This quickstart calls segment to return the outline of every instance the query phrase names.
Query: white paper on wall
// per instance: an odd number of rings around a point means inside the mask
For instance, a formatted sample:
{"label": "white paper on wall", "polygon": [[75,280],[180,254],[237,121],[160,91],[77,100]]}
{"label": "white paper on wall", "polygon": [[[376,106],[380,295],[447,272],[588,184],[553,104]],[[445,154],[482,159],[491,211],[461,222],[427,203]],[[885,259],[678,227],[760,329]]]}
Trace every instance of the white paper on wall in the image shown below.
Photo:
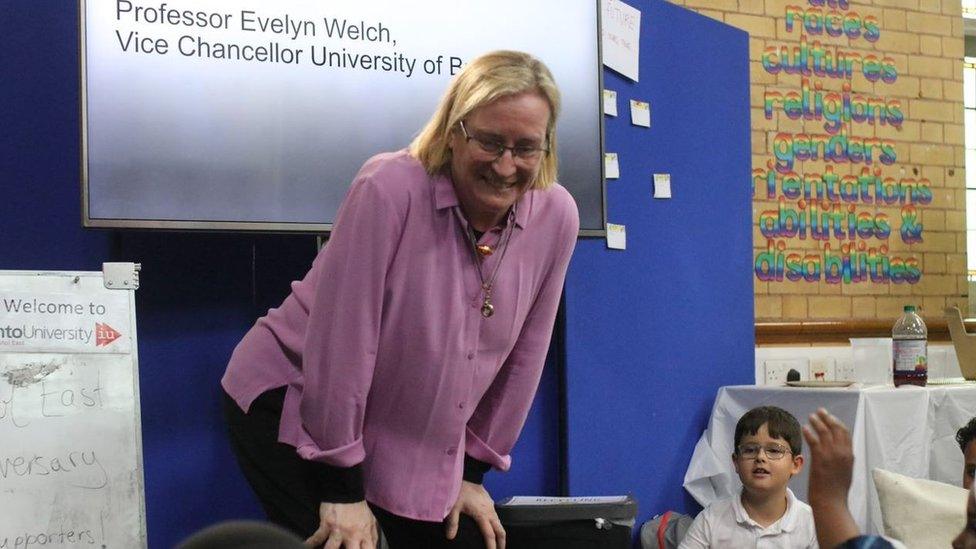
{"label": "white paper on wall", "polygon": [[631,121],[633,125],[645,127],[649,128],[651,124],[650,104],[647,102],[636,100],[630,100],[631,110]]}
{"label": "white paper on wall", "polygon": [[604,65],[620,73],[635,82],[639,80],[640,11],[618,0],[602,0],[601,6],[602,12],[602,48]]}
{"label": "white paper on wall", "polygon": [[613,117],[617,116],[617,94],[615,90],[603,89],[603,102],[604,114]]}
{"label": "white paper on wall", "polygon": [[607,247],[610,249],[626,250],[626,227],[621,224],[606,223],[606,231]]}
{"label": "white paper on wall", "polygon": [[619,164],[617,153],[605,153],[605,175],[606,179],[616,179],[620,177]]}

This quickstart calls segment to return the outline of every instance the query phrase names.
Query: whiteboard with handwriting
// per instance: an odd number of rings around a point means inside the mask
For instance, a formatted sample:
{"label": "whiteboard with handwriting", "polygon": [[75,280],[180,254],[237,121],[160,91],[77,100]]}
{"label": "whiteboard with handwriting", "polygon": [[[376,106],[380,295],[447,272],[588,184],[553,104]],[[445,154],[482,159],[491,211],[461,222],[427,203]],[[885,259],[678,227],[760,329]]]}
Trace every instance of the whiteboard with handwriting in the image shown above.
{"label": "whiteboard with handwriting", "polygon": [[43,546],[60,547],[128,548],[146,547],[144,491],[139,404],[134,288],[139,282],[118,284],[119,289],[108,289],[102,272],[46,272],[0,271],[0,547],[23,549]]}

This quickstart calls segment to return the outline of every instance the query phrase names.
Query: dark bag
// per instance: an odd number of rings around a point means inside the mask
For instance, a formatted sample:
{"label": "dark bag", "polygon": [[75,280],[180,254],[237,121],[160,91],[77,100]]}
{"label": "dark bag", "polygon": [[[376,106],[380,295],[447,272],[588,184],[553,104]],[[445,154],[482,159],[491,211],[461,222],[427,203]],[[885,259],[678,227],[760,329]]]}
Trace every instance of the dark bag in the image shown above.
{"label": "dark bag", "polygon": [[684,537],[693,522],[692,517],[679,513],[668,511],[663,514],[658,515],[644,523],[640,533],[641,549],[676,549]]}
{"label": "dark bag", "polygon": [[496,510],[506,532],[506,546],[510,549],[623,549],[631,548],[631,536],[637,513],[637,501],[629,496],[618,497],[538,498],[509,498],[496,503]]}

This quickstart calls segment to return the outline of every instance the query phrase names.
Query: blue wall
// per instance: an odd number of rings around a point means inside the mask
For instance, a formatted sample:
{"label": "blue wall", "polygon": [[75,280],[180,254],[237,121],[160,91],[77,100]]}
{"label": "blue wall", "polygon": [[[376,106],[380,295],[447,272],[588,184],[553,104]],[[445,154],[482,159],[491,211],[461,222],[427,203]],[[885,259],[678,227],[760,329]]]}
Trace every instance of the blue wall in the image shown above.
{"label": "blue wall", "polygon": [[[608,250],[602,241],[581,240],[572,261],[566,289],[566,357],[569,491],[574,495],[632,492],[638,499],[641,519],[672,509],[693,513],[698,507],[682,490],[682,479],[696,441],[704,427],[719,385],[752,383],[754,343],[751,256],[750,129],[747,34],[666,2],[642,2],[640,76],[638,84],[605,70],[605,88],[617,90],[619,117],[606,119],[606,151],[618,153],[622,178],[607,182],[608,221],[627,226],[627,251]],[[651,102],[651,129],[630,125],[629,99]],[[651,199],[653,173],[671,173],[673,199]]]}
{"label": "blue wall", "polygon": [[[610,221],[627,224],[630,243],[627,252],[608,252],[600,240],[581,240],[566,285],[566,319],[556,329],[566,344],[552,352],[532,414],[515,452],[512,472],[488,475],[488,486],[494,496],[561,493],[565,479],[572,493],[634,492],[640,500],[642,516],[668,508],[688,508],[679,481],[718,385],[750,381],[752,344],[752,295],[749,240],[747,52],[745,34],[659,1],[630,2],[642,10],[642,84],[631,84],[607,70],[605,86],[619,91],[621,108],[630,97],[652,100],[652,129],[630,128],[624,107],[620,118],[607,121],[607,150],[619,152],[625,176],[607,186]],[[135,261],[143,264],[137,308],[148,529],[151,547],[168,547],[195,530],[224,518],[259,517],[260,512],[229,451],[220,415],[218,382],[231,350],[253,321],[287,294],[289,281],[302,276],[315,254],[316,240],[309,236],[83,230],[80,226],[77,4],[73,2],[3,2],[0,6],[2,132],[0,138],[0,229],[3,243],[1,269],[99,270],[103,261]],[[649,173],[672,172],[676,198],[670,201],[650,201]],[[691,106],[691,98],[709,99],[706,112],[673,111]],[[560,417],[560,397],[569,399],[564,417]],[[729,143],[703,138],[708,135],[728,136]],[[716,332],[705,337],[703,321]],[[569,443],[569,452],[561,457],[560,446]]]}

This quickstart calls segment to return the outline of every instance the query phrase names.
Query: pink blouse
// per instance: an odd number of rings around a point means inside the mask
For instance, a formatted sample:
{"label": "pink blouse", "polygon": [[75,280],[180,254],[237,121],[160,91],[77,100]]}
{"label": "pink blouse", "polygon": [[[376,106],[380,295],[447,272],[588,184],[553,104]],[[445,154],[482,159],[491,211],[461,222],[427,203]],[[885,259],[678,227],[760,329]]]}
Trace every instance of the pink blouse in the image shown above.
{"label": "pink blouse", "polygon": [[[234,351],[221,385],[245,411],[259,394],[287,385],[278,440],[295,447],[302,458],[345,468],[362,462],[366,499],[398,516],[438,522],[447,515],[459,492],[464,453],[504,471],[511,465],[509,454],[523,426],[544,365],[567,267],[580,223],[574,200],[562,186],[526,192],[517,205],[507,251],[486,256],[481,269],[487,279],[501,260],[491,297],[495,315],[483,318],[481,282],[466,232],[467,226],[450,178],[430,175],[404,150],[375,156],[362,167],[342,205],[329,242],[317,256],[305,278],[292,284],[292,294],[255,324]],[[505,232],[501,227],[485,233],[479,243],[497,245]]]}

